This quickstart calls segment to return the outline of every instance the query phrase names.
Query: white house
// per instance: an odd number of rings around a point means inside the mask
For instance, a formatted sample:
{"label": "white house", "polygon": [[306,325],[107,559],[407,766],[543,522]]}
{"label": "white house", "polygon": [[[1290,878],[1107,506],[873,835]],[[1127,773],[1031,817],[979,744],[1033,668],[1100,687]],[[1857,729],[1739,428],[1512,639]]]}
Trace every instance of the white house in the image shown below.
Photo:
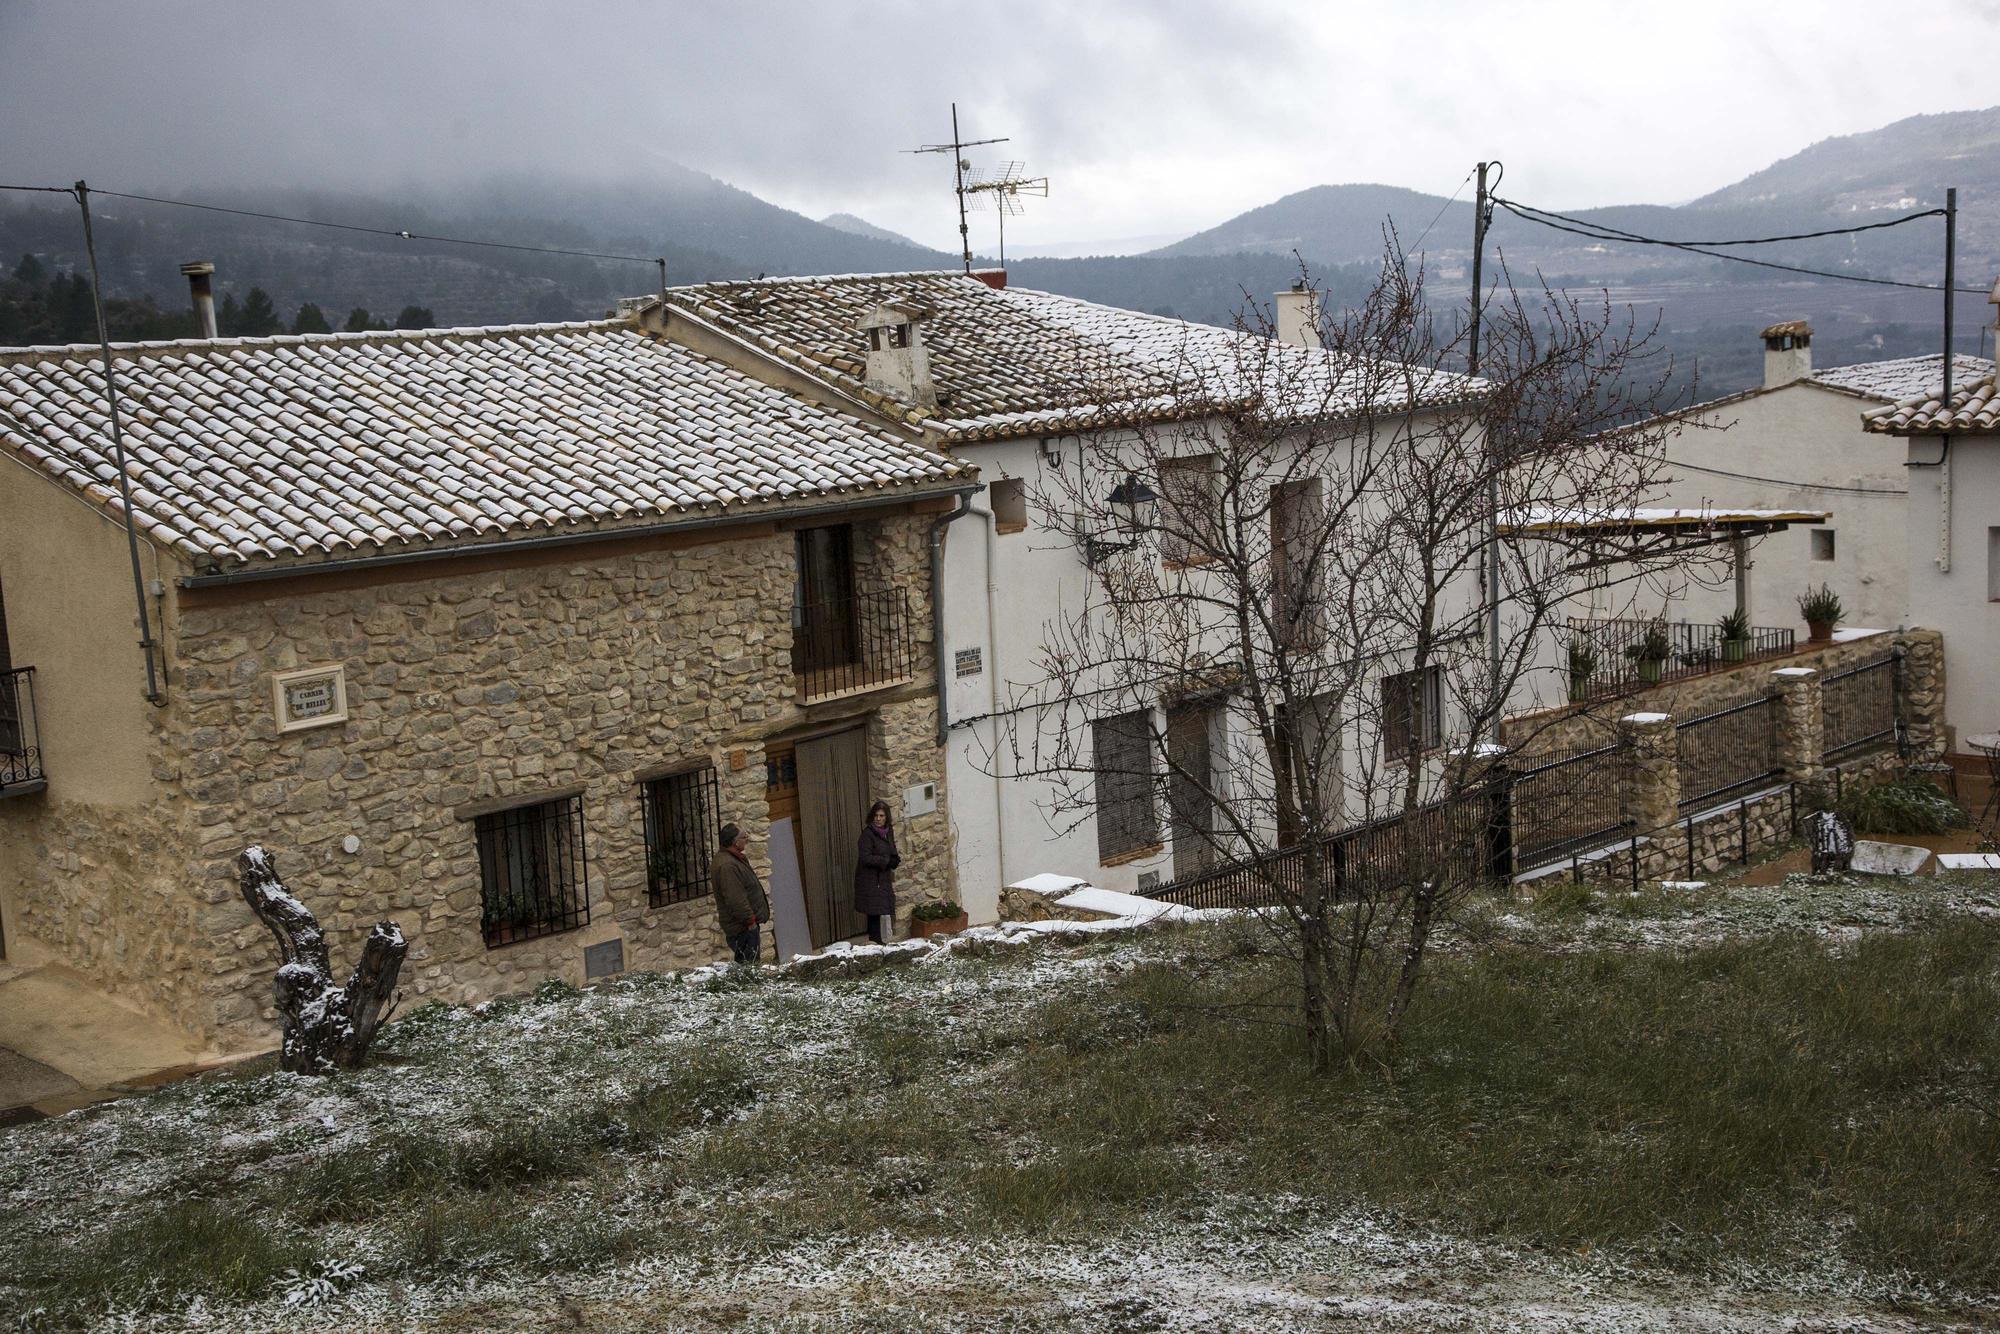
{"label": "white house", "polygon": [[[945,790],[961,897],[975,921],[995,917],[1001,887],[1043,872],[1074,876],[1110,889],[1138,889],[1202,866],[1211,848],[1153,808],[1149,796],[1100,781],[1094,810],[1065,809],[1048,777],[1021,775],[1014,751],[1051,728],[1089,728],[1089,754],[1110,755],[1133,742],[1136,714],[1080,717],[1026,700],[1050,673],[1045,657],[1052,619],[1075,612],[1091,594],[1097,539],[1075,534],[1044,509],[1088,459],[1116,458],[1133,432],[1146,431],[1152,448],[1199,466],[1213,421],[1173,388],[1193,380],[1226,388],[1246,363],[1278,356],[1286,384],[1337,388],[1339,369],[1317,341],[1308,292],[1280,296],[1280,342],[1006,286],[1004,273],[898,274],[724,282],[667,291],[663,301],[642,305],[641,319],[658,332],[833,405],[903,428],[928,445],[975,462],[987,487],[963,515],[940,519],[936,531],[943,673],[939,740],[947,749]],[[1143,703],[1183,763],[1212,774],[1217,787],[1257,781],[1244,719],[1220,690],[1203,698]],[[1449,734],[1444,688],[1423,687],[1409,713],[1427,736]],[[1322,421],[1331,393],[1298,411]],[[1149,553],[1154,568],[1174,569],[1173,554]],[[1111,398],[1082,386],[1119,385]],[[1453,380],[1459,403],[1471,381]],[[1441,389],[1439,413],[1455,409]]]}
{"label": "white house", "polygon": [[[1871,438],[1901,437],[1909,481],[1901,558],[1907,573],[1910,623],[1943,630],[1947,690],[1945,712],[1949,748],[1969,765],[1983,765],[1984,757],[1967,754],[1966,736],[2000,732],[2000,396],[1991,364],[1979,374],[1955,381],[1948,404],[1942,400],[1942,385],[1864,414],[1864,428]],[[1995,285],[1993,301],[2000,306],[2000,282]]]}
{"label": "white house", "polygon": [[[1664,482],[1652,500],[1680,511],[1829,511],[1827,522],[1801,524],[1761,539],[1749,553],[1756,577],[1748,583],[1749,616],[1754,625],[1783,627],[1801,624],[1794,599],[1806,588],[1825,584],[1841,597],[1847,624],[1891,629],[1910,620],[1909,588],[1903,574],[1907,488],[1904,453],[1860,427],[1855,410],[1938,392],[1941,357],[1911,357],[1813,371],[1810,327],[1802,320],[1764,328],[1765,372],[1763,385],[1678,412],[1690,425],[1667,444]],[[1693,574],[1667,592],[1667,619],[1714,623],[1737,604],[1737,591],[1724,569],[1704,578]],[[1956,358],[1955,377],[1966,384],[1993,371],[1992,362],[1963,355]]]}

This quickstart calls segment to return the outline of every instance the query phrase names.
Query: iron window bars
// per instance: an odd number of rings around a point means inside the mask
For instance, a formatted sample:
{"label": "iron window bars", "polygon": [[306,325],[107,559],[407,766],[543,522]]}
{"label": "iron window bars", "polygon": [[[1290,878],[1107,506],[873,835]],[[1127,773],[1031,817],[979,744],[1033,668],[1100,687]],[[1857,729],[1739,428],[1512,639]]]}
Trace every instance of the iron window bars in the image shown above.
{"label": "iron window bars", "polygon": [[482,878],[482,935],[489,948],[581,927],[589,921],[584,823],[582,797],[577,795],[478,816],[474,824]]}
{"label": "iron window bars", "polygon": [[646,781],[641,788],[649,903],[654,907],[696,900],[711,893],[710,860],[719,846],[719,780],[711,765]]}

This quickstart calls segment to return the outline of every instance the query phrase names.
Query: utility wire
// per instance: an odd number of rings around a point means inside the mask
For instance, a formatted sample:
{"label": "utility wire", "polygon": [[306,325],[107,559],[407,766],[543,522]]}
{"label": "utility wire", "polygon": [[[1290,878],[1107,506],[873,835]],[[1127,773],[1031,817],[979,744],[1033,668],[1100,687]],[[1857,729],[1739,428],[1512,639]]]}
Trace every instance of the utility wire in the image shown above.
{"label": "utility wire", "polygon": [[1472,179],[1474,171],[1469,171],[1431,221],[1408,249],[1415,250],[1419,247],[1463,191],[1464,185]]}
{"label": "utility wire", "polygon": [[[1848,282],[1926,291],[1943,291],[1940,285],[1898,281],[1816,269],[1764,260],[1701,248],[1705,245],[1728,244],[1763,244],[1788,238],[1766,238],[1746,241],[1693,243],[1672,241],[1623,232],[1555,214],[1551,214],[1496,197],[1493,202],[1526,221],[1599,241],[1653,245],[1682,250],[1707,257],[1772,269]],[[1831,235],[1896,225],[1937,214],[1924,213],[1906,216],[1893,222],[1812,234]],[[1953,288],[1957,292],[1982,296],[1987,294],[1979,289]],[[1555,218],[1564,218],[1563,222],[1551,221]]]}
{"label": "utility wire", "polygon": [[1765,477],[1735,472],[1673,460],[1668,460],[1665,466],[1671,469],[1682,469],[1739,480],[1745,480],[1773,485],[1849,494],[1907,497],[1907,490],[1861,487]]}
{"label": "utility wire", "polygon": [[1495,201],[1517,211],[1555,219],[1604,232],[1621,239],[1642,243],[1682,246],[1725,246],[1758,245],[1850,234],[1893,227],[1927,218],[1945,216],[1944,209],[1933,209],[1906,214],[1894,219],[1848,227],[1793,234],[1747,239],[1659,241],[1601,223],[1575,218],[1496,197]]}
{"label": "utility wire", "polygon": [[26,192],[60,193],[74,196],[74,188],[66,187],[50,187],[4,184],[0,184],[0,190]]}
{"label": "utility wire", "polygon": [[125,199],[260,219],[417,241],[435,242],[514,251],[647,264],[659,264],[659,257],[647,257],[481,240],[333,222],[107,190],[93,190],[96,194]]}

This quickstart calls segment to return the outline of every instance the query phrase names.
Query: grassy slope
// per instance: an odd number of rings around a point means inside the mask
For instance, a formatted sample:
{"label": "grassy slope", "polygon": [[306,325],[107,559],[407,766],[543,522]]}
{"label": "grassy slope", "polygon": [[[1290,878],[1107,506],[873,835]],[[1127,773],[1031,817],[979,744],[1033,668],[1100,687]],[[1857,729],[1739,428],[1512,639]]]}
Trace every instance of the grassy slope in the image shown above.
{"label": "grassy slope", "polygon": [[[930,1312],[1019,1307],[1061,1324],[1068,1312],[1008,1274],[1074,1275],[1080,1245],[1165,1247],[1183,1268],[1212,1261],[1219,1231],[1223,1273],[1311,1256],[1334,1219],[1351,1251],[1354,1218],[1378,1219],[1405,1242],[1400,1261],[1450,1248],[1440,1235],[1517,1249],[1450,1267],[1536,1272],[1535,1301],[1563,1291],[1562,1266],[1597,1262],[1737,1289],[1843,1292],[1865,1310],[1888,1303],[1987,1301],[1999,1286],[2000,1156],[1999,928],[1980,893],[1789,886],[1777,891],[1603,900],[1552,892],[1540,917],[1492,917],[1482,940],[1439,966],[1395,1068],[1321,1081],[1302,1076],[1290,1030],[1250,1021],[1245,999],[1284,996],[1287,981],[1243,931],[1215,928],[896,970],[860,981],[807,984],[635,980],[580,998],[561,989],[471,1012],[431,1009],[393,1026],[376,1069],[323,1084],[272,1074],[198,1082],[12,1133],[0,1166],[0,1300],[55,1328],[113,1309],[165,1314],[315,1292],[355,1311],[318,1317],[337,1327],[411,1304],[482,1327],[484,1307],[455,1287],[601,1277],[653,1295],[622,1300],[727,1323],[756,1309],[731,1278],[786,1256],[775,1284],[852,1306],[841,1267],[862,1252],[932,1255],[946,1282]],[[1749,938],[1717,923],[1763,926],[1768,903],[1793,930]],[[1679,930],[1698,945],[1646,950]],[[1841,925],[1905,928],[1846,938]],[[800,1264],[835,1277],[802,1282]]]}

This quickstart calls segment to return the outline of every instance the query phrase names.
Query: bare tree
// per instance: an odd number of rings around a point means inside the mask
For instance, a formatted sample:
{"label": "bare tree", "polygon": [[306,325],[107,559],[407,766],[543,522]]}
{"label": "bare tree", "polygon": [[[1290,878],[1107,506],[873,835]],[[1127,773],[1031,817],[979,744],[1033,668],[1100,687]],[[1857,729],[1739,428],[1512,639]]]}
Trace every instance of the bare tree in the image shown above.
{"label": "bare tree", "polygon": [[334,984],[325,936],[312,912],[285,888],[264,848],[252,845],[239,858],[240,887],[250,907],[273,934],[282,959],[274,978],[275,1004],[283,1020],[281,1067],[295,1073],[319,1075],[360,1067],[378,1027],[394,1009],[395,985],[409,946],[396,923],[378,922],[365,940],[361,957],[345,987]]}
{"label": "bare tree", "polygon": [[1102,428],[1041,480],[1034,502],[1048,524],[1083,551],[1094,573],[1082,604],[1059,608],[1045,624],[1037,684],[1017,689],[1006,739],[1010,773],[1050,779],[1057,823],[1098,820],[1101,842],[1158,843],[1163,810],[1177,879],[1225,866],[1236,899],[1253,901],[1297,971],[1296,1013],[1322,1069],[1396,1039],[1438,928],[1477,886],[1504,872],[1494,840],[1506,799],[1490,744],[1504,711],[1551,669],[1566,605],[1606,569],[1623,589],[1690,557],[1659,538],[1577,533],[1574,521],[1631,512],[1658,483],[1671,365],[1651,348],[1652,331],[1543,287],[1526,296],[1504,286],[1486,310],[1480,378],[1461,375],[1463,321],[1441,328],[1394,244],[1368,300],[1324,324],[1320,350],[1275,342],[1269,312],[1253,306],[1236,331],[1190,330],[1161,369],[1135,375],[1129,365],[1076,367],[1071,393]]}

